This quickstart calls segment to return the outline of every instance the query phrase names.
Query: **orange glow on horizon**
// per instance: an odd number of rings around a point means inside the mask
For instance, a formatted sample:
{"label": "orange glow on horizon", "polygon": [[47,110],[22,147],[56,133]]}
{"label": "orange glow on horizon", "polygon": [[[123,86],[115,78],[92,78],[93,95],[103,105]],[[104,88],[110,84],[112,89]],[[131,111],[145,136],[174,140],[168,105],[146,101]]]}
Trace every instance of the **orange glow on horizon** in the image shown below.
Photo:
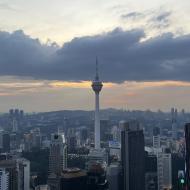
{"label": "orange glow on horizon", "polygon": [[[58,88],[91,88],[91,86],[92,82],[90,81],[73,82],[59,81],[55,81],[57,82],[53,82],[49,84],[51,87]],[[115,85],[114,83],[103,83],[104,87],[111,87]]]}
{"label": "orange glow on horizon", "polygon": [[128,88],[136,89],[147,88],[162,87],[190,87],[190,82],[178,81],[149,81],[143,82],[125,81],[125,82],[120,85],[122,85],[126,86]]}

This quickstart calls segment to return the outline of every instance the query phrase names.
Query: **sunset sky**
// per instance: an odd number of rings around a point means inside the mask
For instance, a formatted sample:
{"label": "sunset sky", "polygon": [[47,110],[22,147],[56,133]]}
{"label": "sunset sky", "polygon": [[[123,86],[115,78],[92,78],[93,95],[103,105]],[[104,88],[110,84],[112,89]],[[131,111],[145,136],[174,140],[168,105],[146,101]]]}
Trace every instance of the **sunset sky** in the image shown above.
{"label": "sunset sky", "polygon": [[147,110],[145,109],[169,111],[171,107],[184,108],[190,112],[190,5],[190,1],[164,0],[93,0],[34,0],[30,1],[22,0],[0,0],[0,112],[6,112],[11,108],[21,108],[28,112],[37,111],[45,111],[69,109],[77,109],[92,110],[94,106],[94,95],[91,89],[91,81],[95,74],[95,59],[97,55],[99,60],[100,77],[104,84],[101,94],[101,108],[107,108],[111,107],[118,108]]}

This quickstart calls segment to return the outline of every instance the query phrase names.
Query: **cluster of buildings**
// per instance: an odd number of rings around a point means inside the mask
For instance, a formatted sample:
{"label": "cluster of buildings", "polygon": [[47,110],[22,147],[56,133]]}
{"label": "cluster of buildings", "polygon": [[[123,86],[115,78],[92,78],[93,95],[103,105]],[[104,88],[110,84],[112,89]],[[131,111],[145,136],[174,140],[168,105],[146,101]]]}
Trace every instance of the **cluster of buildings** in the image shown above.
{"label": "cluster of buildings", "polygon": [[[102,114],[106,118],[106,113],[99,111],[99,95],[103,86],[99,78],[97,65],[95,79],[92,83],[92,88],[95,94],[95,117],[91,117],[90,113],[85,119],[82,112],[77,112],[75,117],[64,116],[59,113],[25,115],[23,111],[18,109],[11,109],[8,114],[4,118],[0,118],[0,123],[3,127],[0,131],[0,190],[27,190],[31,189],[36,190],[89,190],[185,190],[190,189],[190,124],[188,124],[190,117],[183,109],[180,114],[176,108],[172,108],[170,114],[165,114],[159,110],[156,115],[148,110],[145,112],[131,111],[121,111],[117,114],[113,110],[109,110],[112,119],[107,118],[102,119]],[[34,160],[28,160],[23,156],[23,152],[33,153],[34,149],[35,151],[48,150],[47,179],[45,183],[33,183],[37,174],[33,169],[35,164]]]}

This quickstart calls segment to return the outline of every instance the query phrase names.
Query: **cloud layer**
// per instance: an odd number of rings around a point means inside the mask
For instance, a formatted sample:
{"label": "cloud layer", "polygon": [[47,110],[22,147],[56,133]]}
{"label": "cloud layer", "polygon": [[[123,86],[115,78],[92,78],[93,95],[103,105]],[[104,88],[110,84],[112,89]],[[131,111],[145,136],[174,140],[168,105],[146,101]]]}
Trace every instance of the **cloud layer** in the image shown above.
{"label": "cloud layer", "polygon": [[185,35],[176,37],[171,33],[166,33],[156,37],[151,38],[147,40],[143,40],[146,35],[144,31],[140,29],[125,31],[120,28],[117,28],[112,31],[93,36],[87,36],[73,39],[71,42],[65,43],[63,47],[59,47],[54,44],[45,45],[40,43],[39,39],[33,39],[29,36],[25,35],[22,31],[16,31],[12,33],[4,32],[0,32],[0,76],[22,76],[36,79],[51,80],[78,81],[91,80],[94,74],[95,58],[98,55],[101,69],[101,78],[105,81],[120,83],[127,80],[132,81],[150,81],[169,80],[190,81],[190,77],[189,73],[190,69],[190,56],[189,52],[190,46],[190,35]]}

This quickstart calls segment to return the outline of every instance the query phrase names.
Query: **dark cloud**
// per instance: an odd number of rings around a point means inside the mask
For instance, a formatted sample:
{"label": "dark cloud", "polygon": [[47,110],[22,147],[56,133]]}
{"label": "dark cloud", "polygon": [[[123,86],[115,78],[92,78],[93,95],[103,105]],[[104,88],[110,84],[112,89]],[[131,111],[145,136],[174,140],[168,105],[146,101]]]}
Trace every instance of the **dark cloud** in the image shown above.
{"label": "dark cloud", "polygon": [[190,46],[190,35],[185,35],[177,37],[174,37],[172,33],[167,33],[157,37],[144,41],[141,40],[146,36],[143,30],[137,29],[129,31],[125,31],[119,28],[117,28],[110,32],[94,36],[88,36],[76,38],[69,42],[64,44],[64,46],[59,48],[55,45],[42,45],[37,39],[33,39],[26,35],[21,31],[17,31],[11,34],[6,32],[0,32],[0,75],[24,76],[37,79],[60,80],[74,81],[87,80],[91,80],[94,74],[95,58],[98,55],[101,69],[101,77],[104,81],[121,82],[128,80],[141,81],[152,80],[179,80],[190,81],[190,77],[189,73],[190,69],[190,56],[189,52]]}

